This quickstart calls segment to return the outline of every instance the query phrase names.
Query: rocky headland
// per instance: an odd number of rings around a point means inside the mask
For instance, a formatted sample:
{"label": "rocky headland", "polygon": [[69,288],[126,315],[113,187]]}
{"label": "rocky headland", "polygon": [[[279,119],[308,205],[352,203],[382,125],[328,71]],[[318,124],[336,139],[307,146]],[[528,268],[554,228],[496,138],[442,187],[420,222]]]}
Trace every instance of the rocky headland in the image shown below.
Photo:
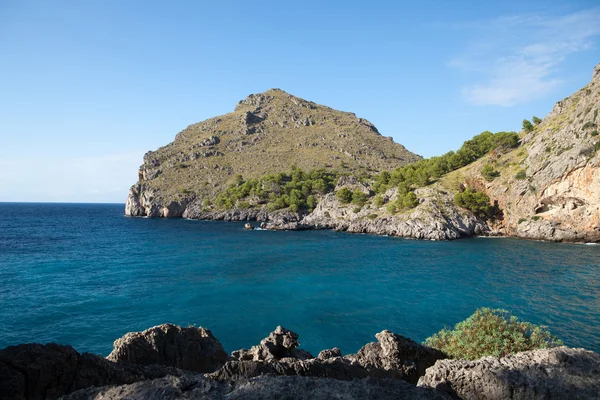
{"label": "rocky headland", "polygon": [[486,357],[473,361],[447,359],[446,354],[386,330],[375,335],[377,341],[365,345],[355,354],[344,355],[336,348],[323,350],[316,357],[299,347],[298,334],[279,326],[252,349],[237,350],[228,355],[219,342],[208,329],[163,324],[141,332],[130,333],[114,342],[114,349],[107,358],[87,353],[79,353],[69,346],[53,344],[27,344],[0,349],[0,399],[171,399],[238,399],[324,399],[328,398],[359,399],[600,399],[600,355],[587,350],[562,347],[524,352],[501,358]]}
{"label": "rocky headland", "polygon": [[[593,71],[592,81],[576,93],[558,102],[544,119],[537,119],[518,134],[518,144],[512,148],[495,148],[466,165],[408,188],[414,193],[414,204],[398,212],[388,206],[402,200],[397,186],[375,196],[374,186],[379,173],[418,162],[420,158],[382,135],[366,120],[300,99],[277,89],[251,96],[241,102],[233,113],[190,126],[178,135],[173,143],[145,156],[139,174],[139,181],[130,190],[125,211],[126,215],[154,217],[181,217],[193,219],[237,221],[261,221],[266,229],[327,229],[435,240],[448,240],[475,235],[500,235],[539,240],[581,242],[600,242],[600,137],[598,133],[600,101],[600,63]],[[258,180],[265,192],[262,197],[251,193],[219,203],[219,196],[231,187],[297,166],[306,169],[329,170],[338,177],[335,186],[319,191],[307,189],[313,198],[309,206],[294,207],[285,202],[273,207],[273,196],[280,196],[285,183],[269,192],[264,180]],[[457,205],[455,195],[467,189],[483,193],[498,210],[492,218]],[[343,203],[336,195],[342,188],[364,192],[366,199],[358,208],[354,203]],[[195,155],[202,148],[204,156]]]}

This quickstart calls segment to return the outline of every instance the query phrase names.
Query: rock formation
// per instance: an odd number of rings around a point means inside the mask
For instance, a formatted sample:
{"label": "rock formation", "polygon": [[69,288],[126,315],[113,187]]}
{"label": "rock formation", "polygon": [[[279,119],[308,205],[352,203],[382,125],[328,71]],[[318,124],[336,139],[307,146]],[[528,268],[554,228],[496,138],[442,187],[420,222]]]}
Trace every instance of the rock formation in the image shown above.
{"label": "rock formation", "polygon": [[[485,399],[600,398],[600,355],[581,349],[558,348],[520,353],[503,358],[485,357],[477,361],[449,360],[440,352],[388,331],[376,334],[377,342],[367,344],[355,354],[343,356],[337,348],[322,351],[317,358],[298,348],[298,334],[280,327],[251,349],[234,351],[230,360],[210,332],[202,328],[182,328],[167,324],[141,332],[130,333],[115,342],[115,349],[107,359],[87,353],[80,354],[69,346],[30,344],[9,347],[0,351],[0,399],[71,399],[196,399],[204,398],[297,399],[343,398],[354,399]],[[198,371],[215,371],[206,374]]]}
{"label": "rock formation", "polygon": [[131,332],[114,342],[114,349],[106,359],[117,362],[145,365],[159,364],[197,372],[212,372],[221,367],[229,358],[219,341],[214,337],[210,331],[202,327],[198,328],[193,327],[185,328],[170,324],[164,324],[147,329],[142,332]]}
{"label": "rock formation", "polygon": [[419,387],[429,387],[464,400],[486,399],[490,400],[503,399],[600,399],[600,354],[582,349],[559,348],[538,350],[519,353],[502,358],[485,357],[475,361],[459,360],[440,360],[433,365],[418,382]]}

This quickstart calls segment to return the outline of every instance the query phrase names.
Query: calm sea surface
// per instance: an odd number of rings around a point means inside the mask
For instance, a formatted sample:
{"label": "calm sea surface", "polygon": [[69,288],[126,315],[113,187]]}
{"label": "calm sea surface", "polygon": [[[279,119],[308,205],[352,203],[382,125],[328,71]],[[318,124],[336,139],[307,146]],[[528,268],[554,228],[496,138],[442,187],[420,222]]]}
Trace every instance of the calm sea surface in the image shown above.
{"label": "calm sea surface", "polygon": [[229,351],[256,344],[279,324],[300,334],[301,347],[313,352],[337,346],[345,353],[356,351],[378,332],[386,328],[420,342],[446,325],[456,324],[481,306],[506,308],[526,320],[546,325],[569,345],[600,351],[600,246],[556,244],[505,239],[470,239],[447,242],[431,242],[323,231],[289,232],[245,231],[241,223],[131,218],[123,216],[123,205],[73,204],[22,204],[0,203],[0,347],[28,342],[55,342],[73,345],[78,350],[108,355],[115,339],[130,331],[138,331],[165,322],[208,327]]}

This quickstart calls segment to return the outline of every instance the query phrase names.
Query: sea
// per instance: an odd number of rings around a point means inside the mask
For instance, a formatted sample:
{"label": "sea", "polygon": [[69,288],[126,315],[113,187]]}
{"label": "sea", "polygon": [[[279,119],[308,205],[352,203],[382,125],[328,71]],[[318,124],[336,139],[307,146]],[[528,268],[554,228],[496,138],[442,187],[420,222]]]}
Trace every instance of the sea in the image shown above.
{"label": "sea", "polygon": [[162,323],[208,327],[229,352],[256,344],[279,325],[299,333],[301,347],[315,354],[326,348],[339,347],[344,354],[355,352],[367,342],[375,341],[374,334],[386,329],[420,342],[441,329],[462,321],[480,307],[502,308],[527,321],[545,325],[568,345],[600,352],[600,246],[538,242],[503,238],[474,238],[451,241],[425,241],[328,231],[284,231],[244,230],[243,223],[126,217],[123,204],[68,204],[0,203],[0,347],[32,342],[70,344],[77,350],[106,355],[111,351],[114,340],[131,331],[140,331]]}

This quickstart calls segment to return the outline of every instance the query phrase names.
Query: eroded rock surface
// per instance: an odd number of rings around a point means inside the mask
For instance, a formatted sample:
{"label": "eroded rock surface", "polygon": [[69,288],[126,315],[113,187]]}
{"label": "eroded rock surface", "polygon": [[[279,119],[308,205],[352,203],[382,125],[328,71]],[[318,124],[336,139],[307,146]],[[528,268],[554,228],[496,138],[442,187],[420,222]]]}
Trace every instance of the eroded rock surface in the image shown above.
{"label": "eroded rock surface", "polygon": [[502,358],[486,357],[476,361],[458,360],[440,360],[435,363],[418,382],[419,387],[428,387],[448,393],[461,399],[491,399],[600,399],[600,354],[582,349],[573,349],[565,347],[558,348],[531,351],[519,353]]}
{"label": "eroded rock surface", "polygon": [[93,386],[101,386],[111,384],[127,384],[143,380],[160,378],[168,375],[179,376],[181,372],[174,368],[159,366],[144,366],[128,364],[116,364],[99,356],[87,353],[80,354],[71,347],[55,344],[24,344],[17,346],[13,346],[0,350],[0,399],[55,399],[72,391]]}
{"label": "eroded rock surface", "polygon": [[76,392],[62,399],[67,400],[101,399],[105,400],[128,399],[132,400],[153,399],[223,399],[266,400],[295,399],[299,400],[352,399],[424,399],[451,399],[447,394],[437,392],[428,388],[420,388],[400,380],[369,378],[360,380],[344,381],[324,378],[319,379],[297,376],[262,376],[251,379],[243,379],[232,382],[217,382],[198,376],[192,377],[170,377],[132,384],[113,387],[93,388]]}
{"label": "eroded rock surface", "polygon": [[212,372],[224,365],[229,358],[221,344],[208,329],[191,327],[185,328],[170,324],[163,324],[146,330],[142,332],[131,332],[114,342],[114,349],[106,359],[116,362],[123,362],[144,365],[158,364],[175,367],[189,371],[204,372]]}

